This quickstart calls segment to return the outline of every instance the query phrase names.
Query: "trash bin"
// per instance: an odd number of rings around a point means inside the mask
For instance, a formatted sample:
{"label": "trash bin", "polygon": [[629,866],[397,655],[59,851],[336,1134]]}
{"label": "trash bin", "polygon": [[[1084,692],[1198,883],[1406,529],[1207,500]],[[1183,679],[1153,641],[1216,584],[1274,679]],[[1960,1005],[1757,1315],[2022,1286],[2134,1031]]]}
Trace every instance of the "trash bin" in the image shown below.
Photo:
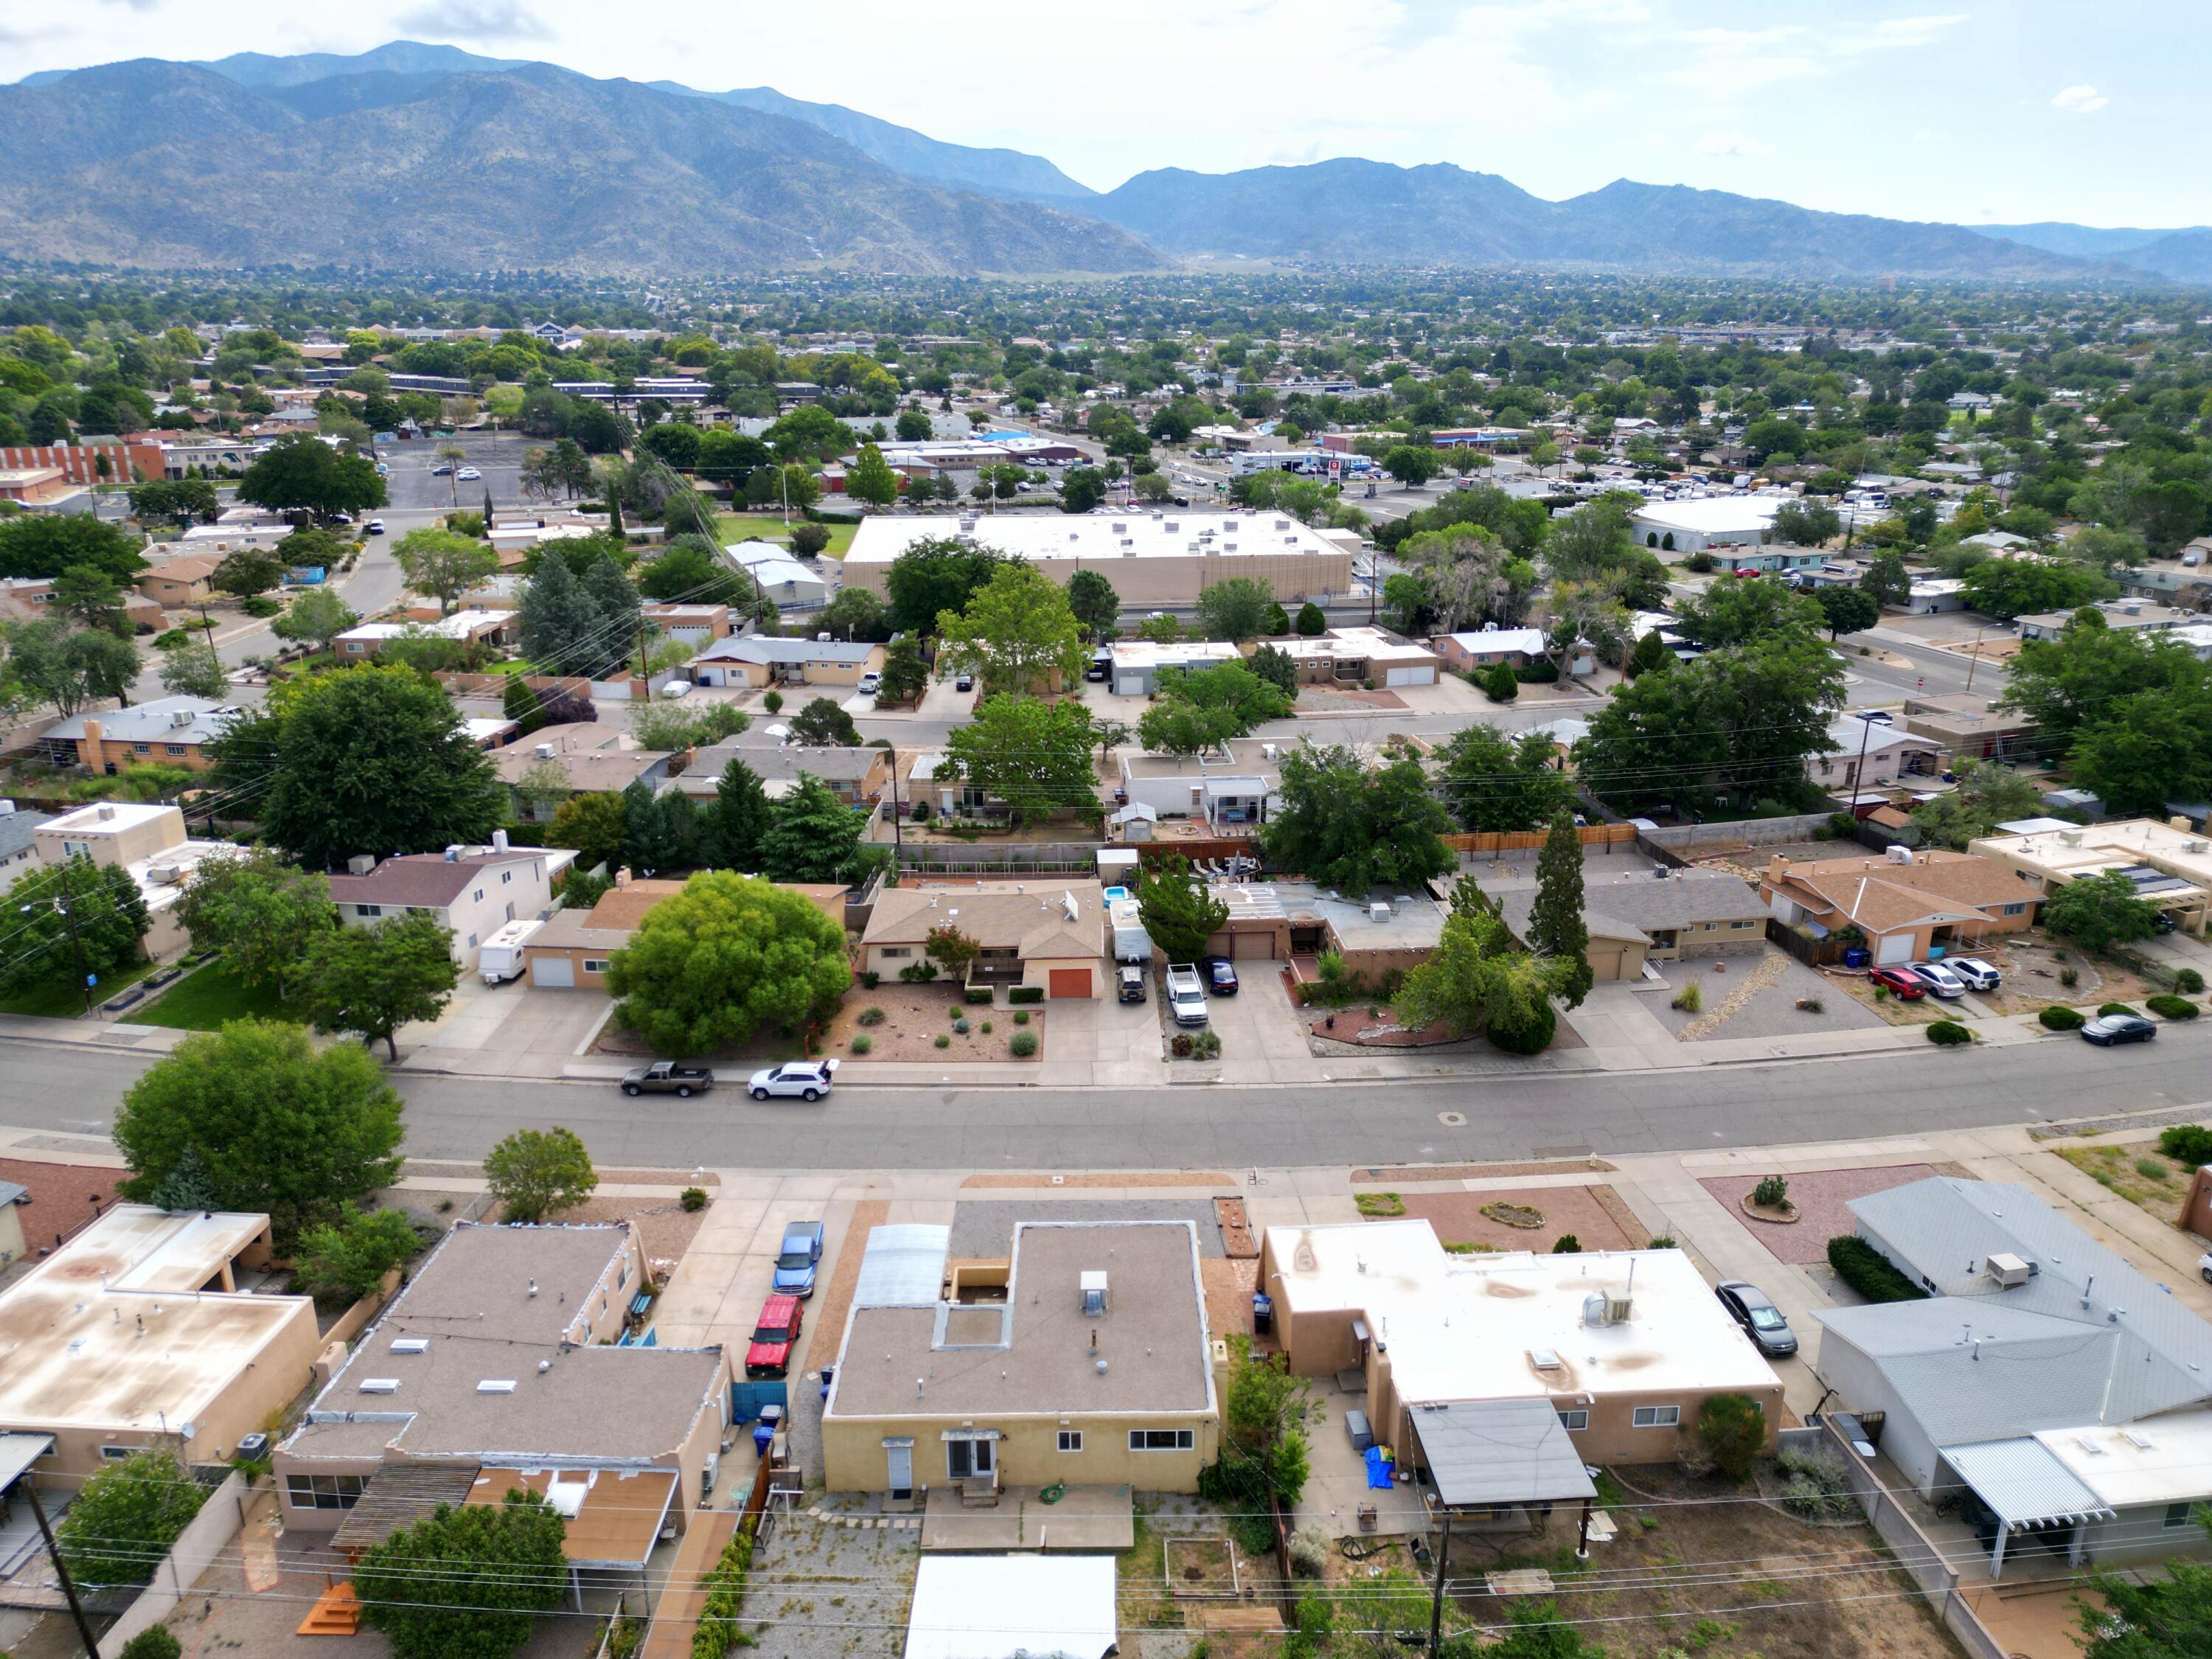
{"label": "trash bin", "polygon": [[1871,953],[1867,948],[1855,946],[1845,949],[1843,958],[1844,965],[1849,969],[1861,969],[1868,968],[1871,963]]}
{"label": "trash bin", "polygon": [[1272,1297],[1264,1293],[1255,1293],[1252,1298],[1253,1322],[1255,1334],[1272,1335],[1273,1318]]}

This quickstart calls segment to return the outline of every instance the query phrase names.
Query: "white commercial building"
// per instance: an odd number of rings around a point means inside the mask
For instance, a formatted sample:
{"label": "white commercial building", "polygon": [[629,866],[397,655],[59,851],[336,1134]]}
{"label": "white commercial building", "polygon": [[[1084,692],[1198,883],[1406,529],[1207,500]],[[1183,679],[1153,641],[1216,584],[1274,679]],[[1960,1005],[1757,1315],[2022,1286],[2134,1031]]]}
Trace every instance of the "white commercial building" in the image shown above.
{"label": "white commercial building", "polygon": [[1637,541],[1650,549],[1694,553],[1724,545],[1763,545],[1771,538],[1773,521],[1779,508],[1795,498],[1781,494],[1760,494],[1649,502],[1631,514],[1630,523]]}

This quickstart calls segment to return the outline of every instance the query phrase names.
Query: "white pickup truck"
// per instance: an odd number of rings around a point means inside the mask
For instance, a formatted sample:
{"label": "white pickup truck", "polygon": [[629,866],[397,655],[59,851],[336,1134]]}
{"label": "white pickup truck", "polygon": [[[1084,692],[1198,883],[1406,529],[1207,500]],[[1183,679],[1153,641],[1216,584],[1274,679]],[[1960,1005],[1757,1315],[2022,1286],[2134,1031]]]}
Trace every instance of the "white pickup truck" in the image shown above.
{"label": "white pickup truck", "polygon": [[1194,964],[1170,964],[1165,972],[1166,995],[1175,1023],[1183,1025],[1202,1025],[1208,1022],[1207,1001],[1202,980]]}

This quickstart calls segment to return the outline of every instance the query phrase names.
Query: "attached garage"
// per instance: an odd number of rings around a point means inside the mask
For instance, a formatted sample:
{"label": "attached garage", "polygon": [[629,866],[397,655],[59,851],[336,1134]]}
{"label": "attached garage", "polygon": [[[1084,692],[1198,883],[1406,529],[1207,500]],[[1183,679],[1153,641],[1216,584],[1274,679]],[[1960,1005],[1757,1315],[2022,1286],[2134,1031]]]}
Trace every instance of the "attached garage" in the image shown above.
{"label": "attached garage", "polygon": [[1276,939],[1273,931],[1242,930],[1231,934],[1232,957],[1237,960],[1273,960],[1276,955]]}
{"label": "attached garage", "polygon": [[1115,682],[1115,695],[1127,696],[1139,696],[1147,695],[1149,689],[1146,677],[1141,674],[1119,676]]}
{"label": "attached garage", "polygon": [[1878,939],[1876,962],[1881,964],[1887,965],[1910,963],[1914,959],[1916,939],[1914,933],[1905,932],[1882,936]]}
{"label": "attached garage", "polygon": [[1094,996],[1094,971],[1088,967],[1071,968],[1053,968],[1048,971],[1048,996],[1054,1000],[1073,998],[1090,999]]}
{"label": "attached garage", "polygon": [[1389,687],[1424,686],[1436,684],[1436,669],[1431,664],[1401,667],[1390,667],[1386,672],[1386,684]]}
{"label": "attached garage", "polygon": [[531,982],[537,987],[550,988],[574,988],[574,959],[566,954],[549,954],[532,957],[531,963]]}

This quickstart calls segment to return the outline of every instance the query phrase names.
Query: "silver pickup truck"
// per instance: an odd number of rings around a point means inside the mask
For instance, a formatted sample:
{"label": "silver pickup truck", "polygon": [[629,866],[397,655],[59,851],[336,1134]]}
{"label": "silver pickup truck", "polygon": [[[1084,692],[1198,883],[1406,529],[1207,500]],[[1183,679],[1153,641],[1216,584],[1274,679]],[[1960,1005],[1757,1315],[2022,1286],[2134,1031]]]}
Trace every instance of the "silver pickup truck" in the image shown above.
{"label": "silver pickup truck", "polygon": [[1203,981],[1194,964],[1170,964],[1166,970],[1164,981],[1166,994],[1174,1021],[1180,1025],[1201,1025],[1207,1023],[1208,1011]]}

